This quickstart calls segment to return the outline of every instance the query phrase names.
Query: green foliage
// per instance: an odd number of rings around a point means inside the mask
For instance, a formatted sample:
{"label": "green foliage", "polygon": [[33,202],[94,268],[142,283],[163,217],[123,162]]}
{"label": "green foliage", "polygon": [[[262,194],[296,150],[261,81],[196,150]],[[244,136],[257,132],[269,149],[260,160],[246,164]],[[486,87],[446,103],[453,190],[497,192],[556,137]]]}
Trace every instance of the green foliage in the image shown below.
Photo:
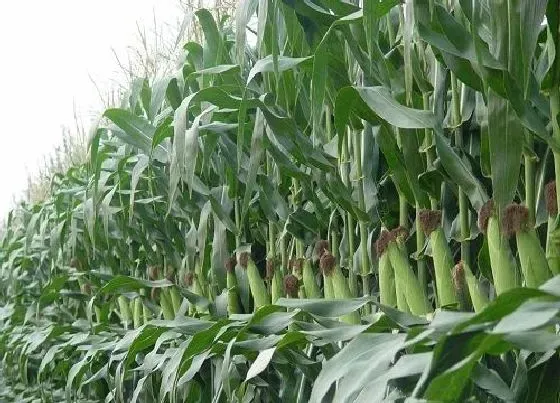
{"label": "green foliage", "polygon": [[[0,247],[0,401],[160,401],[241,402],[404,401],[558,401],[560,278],[534,267],[534,262],[548,264],[557,252],[558,198],[544,184],[560,177],[558,2],[485,2],[421,0],[364,2],[364,6],[335,0],[308,1],[252,0],[240,2],[233,30],[227,19],[214,19],[206,9],[196,13],[204,38],[184,45],[184,58],[172,75],[136,79],[118,107],[107,110],[91,132],[88,161],[53,177],[51,196],[39,204],[25,204],[9,216]],[[425,238],[419,210],[439,210]],[[503,213],[513,201],[520,216],[505,222]],[[517,250],[503,233],[517,232]],[[538,282],[528,274],[539,272]]]}

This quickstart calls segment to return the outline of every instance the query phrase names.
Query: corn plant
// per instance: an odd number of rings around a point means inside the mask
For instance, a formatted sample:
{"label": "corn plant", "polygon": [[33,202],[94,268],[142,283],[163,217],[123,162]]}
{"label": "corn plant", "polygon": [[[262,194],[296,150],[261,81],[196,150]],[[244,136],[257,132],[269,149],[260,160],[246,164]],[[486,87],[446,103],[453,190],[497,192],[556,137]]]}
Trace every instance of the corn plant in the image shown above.
{"label": "corn plant", "polygon": [[431,401],[557,401],[560,395],[558,347],[560,248],[557,184],[560,173],[560,7],[556,1],[379,0],[375,1],[304,0],[242,0],[233,17],[216,19],[204,8],[195,12],[204,37],[199,42],[185,42],[183,57],[173,75],[136,78],[118,107],[106,110],[91,130],[88,161],[52,178],[51,196],[41,203],[24,203],[8,217],[0,250],[1,277],[0,340],[2,399],[13,401],[294,401],[399,401],[409,398]]}

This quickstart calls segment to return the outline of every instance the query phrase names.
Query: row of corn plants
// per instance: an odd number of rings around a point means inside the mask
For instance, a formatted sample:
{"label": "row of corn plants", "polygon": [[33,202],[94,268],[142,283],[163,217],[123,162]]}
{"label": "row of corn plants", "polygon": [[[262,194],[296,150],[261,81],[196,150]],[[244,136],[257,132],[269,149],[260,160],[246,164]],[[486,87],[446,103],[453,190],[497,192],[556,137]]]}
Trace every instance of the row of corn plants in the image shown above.
{"label": "row of corn plants", "polygon": [[174,76],[136,78],[118,107],[106,110],[91,130],[88,161],[52,178],[51,197],[39,204],[24,203],[9,215],[0,250],[2,285],[0,289],[0,398],[10,401],[315,401],[401,401],[409,397],[429,401],[558,401],[560,364],[558,354],[560,248],[558,183],[560,164],[560,7],[556,1],[385,0],[356,2],[333,0],[240,0],[235,16],[216,21],[206,9],[195,13],[204,35],[202,43],[188,42]]}

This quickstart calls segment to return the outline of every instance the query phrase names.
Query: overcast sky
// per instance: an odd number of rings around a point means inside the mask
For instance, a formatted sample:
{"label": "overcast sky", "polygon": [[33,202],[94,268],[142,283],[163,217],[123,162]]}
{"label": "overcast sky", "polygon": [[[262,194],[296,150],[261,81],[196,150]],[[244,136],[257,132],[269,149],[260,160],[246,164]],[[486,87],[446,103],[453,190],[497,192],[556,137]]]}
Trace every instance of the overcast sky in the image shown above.
{"label": "overcast sky", "polygon": [[174,24],[183,16],[177,0],[16,0],[18,1],[0,1],[0,113],[2,118],[0,128],[0,217],[4,217],[12,204],[13,195],[21,193],[25,187],[28,170],[34,172],[45,155],[61,142],[61,125],[73,126],[73,105],[76,104],[87,126],[94,113],[101,109],[99,96],[89,76],[102,86],[108,86],[111,78],[117,78],[119,70],[111,48],[115,49],[119,54],[124,55],[128,46],[137,43],[137,22],[149,30],[153,26],[154,14],[158,22]]}

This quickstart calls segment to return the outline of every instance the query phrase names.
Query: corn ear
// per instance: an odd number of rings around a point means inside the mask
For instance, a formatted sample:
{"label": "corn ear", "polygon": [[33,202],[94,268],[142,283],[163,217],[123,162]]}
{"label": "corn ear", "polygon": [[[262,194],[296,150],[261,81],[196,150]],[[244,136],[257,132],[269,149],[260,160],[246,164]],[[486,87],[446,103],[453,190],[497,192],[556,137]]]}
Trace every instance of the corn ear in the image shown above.
{"label": "corn ear", "polygon": [[511,203],[504,209],[502,223],[502,229],[504,234],[509,237],[515,233],[522,272],[527,286],[533,288],[539,287],[550,278],[550,272],[544,251],[537,236],[534,226],[527,207],[516,203]]}
{"label": "corn ear", "polygon": [[551,216],[548,220],[547,234],[546,247],[546,257],[548,262],[549,268],[553,275],[557,275],[560,274],[560,232],[558,227],[556,223],[557,222],[556,217]]}
{"label": "corn ear", "polygon": [[488,298],[484,291],[481,288],[479,280],[475,277],[471,270],[469,266],[463,263],[464,274],[470,296],[471,301],[475,312],[479,312],[483,310],[488,304]]}
{"label": "corn ear", "polygon": [[101,323],[102,319],[102,313],[101,309],[97,306],[94,307],[94,308],[98,324],[99,323]]}
{"label": "corn ear", "polygon": [[241,313],[239,301],[239,297],[237,291],[238,284],[237,283],[237,279],[234,270],[228,270],[227,272],[226,279],[228,291],[228,314],[234,314]]}
{"label": "corn ear", "polygon": [[175,314],[180,310],[181,305],[182,301],[182,297],[179,292],[178,288],[175,286],[171,286],[169,290],[170,295],[173,309]]}
{"label": "corn ear", "polygon": [[307,298],[320,298],[321,296],[319,288],[315,280],[315,275],[310,261],[306,259],[303,264],[303,274],[302,272],[304,288]]}
{"label": "corn ear", "polygon": [[143,318],[143,322],[145,325],[148,321],[149,322],[151,315],[149,310],[146,304],[142,303],[142,310]]}
{"label": "corn ear", "polygon": [[391,265],[394,268],[397,287],[404,297],[411,313],[418,315],[425,315],[432,310],[426,295],[420,284],[409,263],[406,251],[394,241],[389,243],[387,250],[390,259]]}
{"label": "corn ear", "polygon": [[172,305],[168,290],[164,289],[161,291],[160,298],[160,306],[162,310],[163,316],[165,320],[173,320],[175,316],[174,314]]}
{"label": "corn ear", "polygon": [[546,209],[548,213],[546,248],[546,256],[551,273],[554,275],[560,274],[560,232],[558,210],[558,204],[556,188],[556,181],[554,179],[545,186],[545,199]]}
{"label": "corn ear", "polygon": [[197,261],[195,265],[195,273],[200,285],[200,290],[201,294],[198,295],[209,297],[211,294],[209,291],[209,285],[205,274],[199,262]]}
{"label": "corn ear", "polygon": [[455,292],[453,284],[452,271],[454,266],[451,251],[447,242],[443,229],[440,227],[430,233],[430,240],[434,265],[437,295],[440,306],[456,305],[459,301]]}
{"label": "corn ear", "polygon": [[332,280],[330,276],[323,274],[324,295],[325,300],[326,299],[333,299],[335,298]]}
{"label": "corn ear", "polygon": [[390,261],[388,253],[383,253],[379,259],[379,283],[380,303],[387,306],[396,307],[398,303],[396,291],[395,274],[392,266]]}
{"label": "corn ear", "polygon": [[135,329],[139,328],[143,324],[142,319],[142,301],[140,297],[134,299],[133,321],[133,325]]}
{"label": "corn ear", "polygon": [[[335,299],[349,299],[353,297],[347,282],[341,270],[337,264],[333,269],[330,275],[332,283],[334,294]],[[360,317],[359,312],[355,311],[341,317],[341,320],[347,323],[352,324],[360,324]]]}
{"label": "corn ear", "polygon": [[281,273],[277,272],[275,272],[271,281],[271,293],[272,303],[274,304],[282,295],[283,286],[282,283],[282,277]]}
{"label": "corn ear", "polygon": [[498,221],[495,217],[489,217],[487,227],[487,237],[490,261],[492,274],[497,295],[499,295],[510,289],[520,286],[520,278],[519,273],[511,252],[508,242],[501,233]]}
{"label": "corn ear", "polygon": [[129,303],[126,297],[125,297],[121,295],[117,298],[121,320],[125,329],[128,329],[131,315],[130,310]]}
{"label": "corn ear", "polygon": [[536,288],[546,282],[551,276],[545,253],[541,246],[534,229],[528,229],[530,230],[517,232],[516,237],[517,245],[521,266],[525,281],[526,287]]}
{"label": "corn ear", "polygon": [[270,303],[270,296],[262,278],[261,277],[258,269],[252,259],[248,259],[246,270],[250,289],[253,296],[255,309],[257,309]]}

